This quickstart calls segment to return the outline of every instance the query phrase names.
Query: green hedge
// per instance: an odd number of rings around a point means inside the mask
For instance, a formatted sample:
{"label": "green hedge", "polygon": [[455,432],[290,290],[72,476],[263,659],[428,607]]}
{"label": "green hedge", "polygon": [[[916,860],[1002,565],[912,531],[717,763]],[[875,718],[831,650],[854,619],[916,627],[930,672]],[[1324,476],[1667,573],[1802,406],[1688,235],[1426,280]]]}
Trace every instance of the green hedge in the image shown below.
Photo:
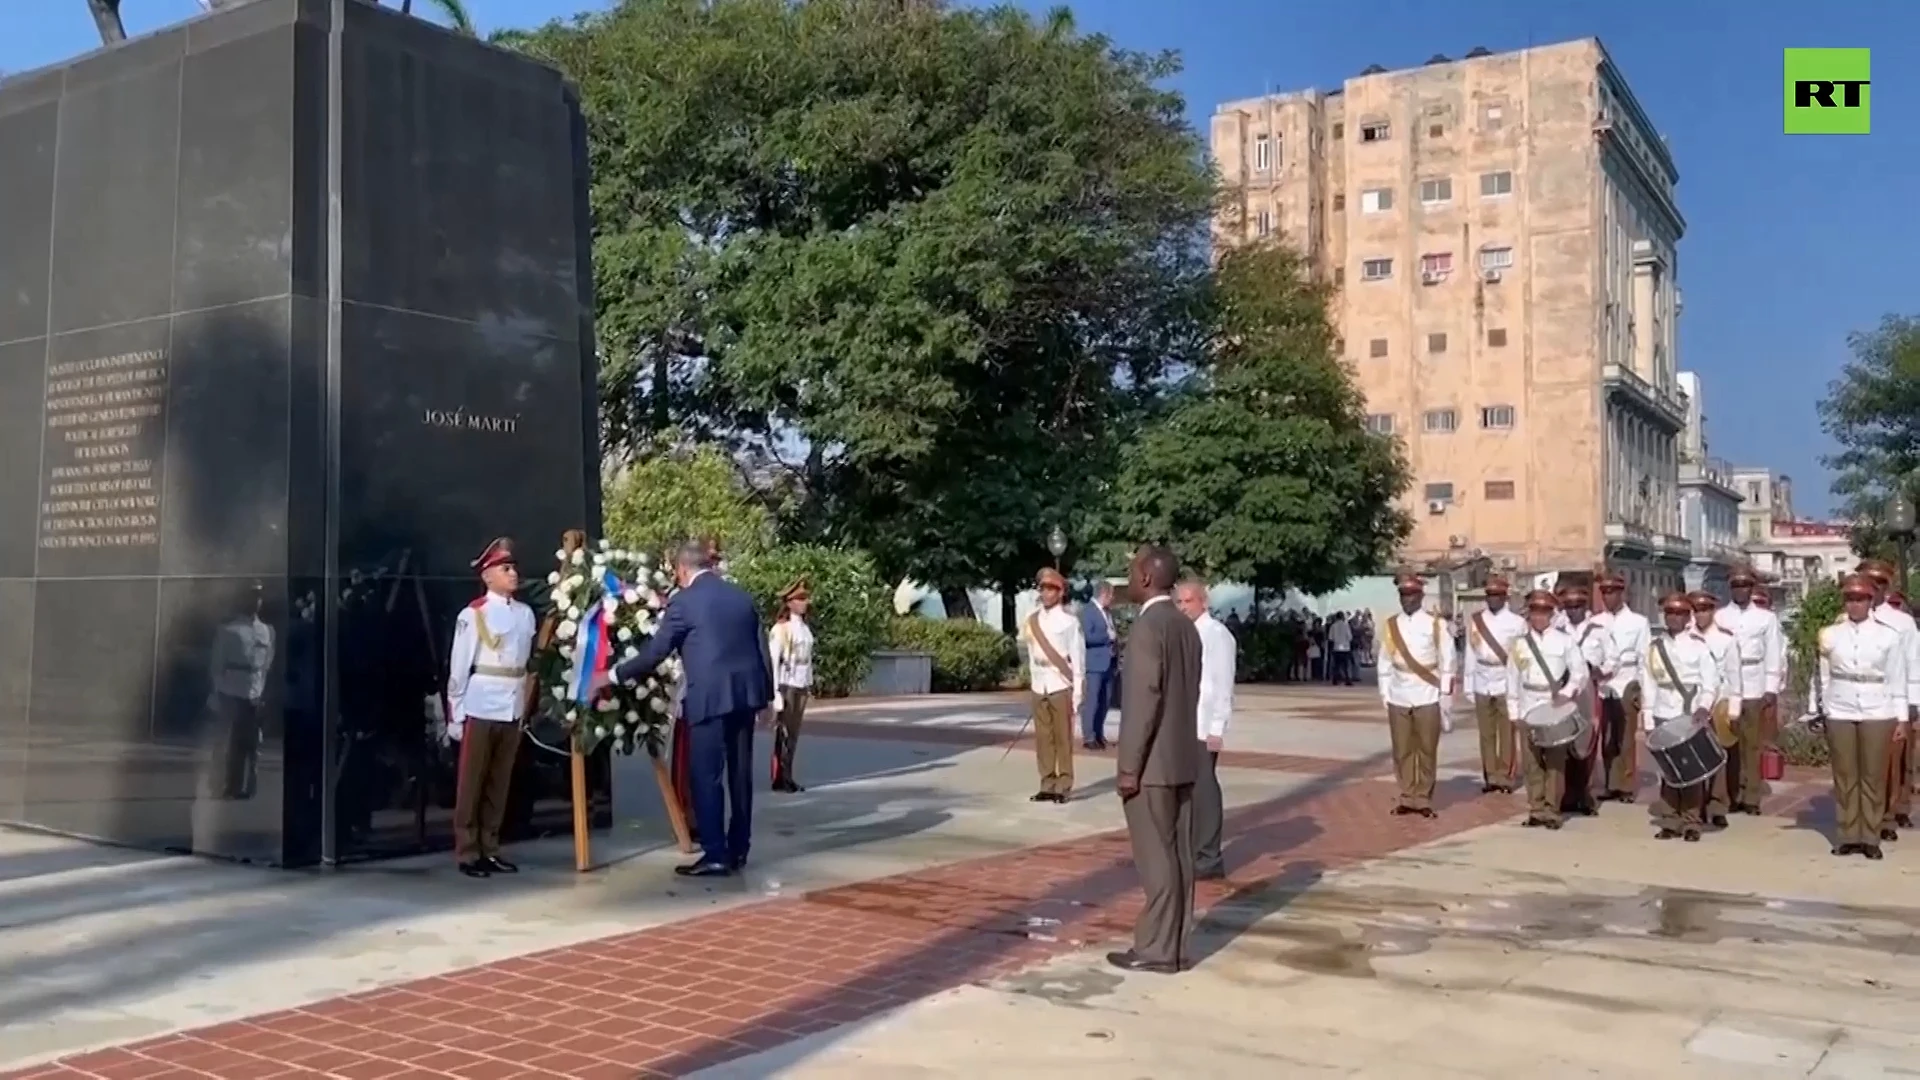
{"label": "green hedge", "polygon": [[1266,622],[1258,624],[1240,622],[1233,629],[1239,648],[1236,664],[1236,681],[1246,683],[1280,682],[1290,680],[1293,659],[1300,644],[1303,628],[1289,623]]}
{"label": "green hedge", "polygon": [[937,693],[1000,690],[1015,674],[1020,666],[1017,650],[1012,638],[974,619],[931,619],[915,616],[895,617],[891,622],[889,640],[891,648],[929,653],[932,658],[932,690]]}
{"label": "green hedge", "polygon": [[822,696],[843,696],[858,688],[871,669],[872,653],[886,645],[890,600],[869,556],[860,550],[797,545],[776,547],[728,560],[729,575],[752,595],[769,624],[778,609],[780,592],[798,578],[805,577],[810,584],[811,606],[808,622],[815,636],[814,690]]}
{"label": "green hedge", "polygon": [[1828,744],[1824,735],[1813,732],[1804,725],[1794,724],[1781,727],[1776,739],[1776,745],[1789,764],[1801,766],[1826,767],[1830,765],[1830,756]]}

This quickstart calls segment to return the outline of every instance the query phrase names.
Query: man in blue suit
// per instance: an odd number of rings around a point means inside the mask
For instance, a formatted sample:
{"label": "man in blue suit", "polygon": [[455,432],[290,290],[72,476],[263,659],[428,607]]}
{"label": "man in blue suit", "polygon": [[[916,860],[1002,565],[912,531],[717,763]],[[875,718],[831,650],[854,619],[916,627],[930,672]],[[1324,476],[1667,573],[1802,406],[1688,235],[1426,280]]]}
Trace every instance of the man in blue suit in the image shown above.
{"label": "man in blue suit", "polygon": [[681,546],[675,558],[675,578],[681,589],[668,601],[655,634],[636,656],[615,666],[611,678],[629,684],[651,673],[672,653],[678,651],[685,673],[683,722],[689,725],[690,774],[695,817],[703,854],[696,862],[675,868],[683,877],[724,877],[745,866],[751,839],[753,737],[756,717],[773,699],[773,680],[759,613],[748,593],[714,573],[714,555],[707,544]]}
{"label": "man in blue suit", "polygon": [[1114,590],[1110,583],[1102,581],[1095,586],[1092,602],[1081,607],[1082,630],[1086,646],[1086,673],[1081,720],[1083,748],[1106,750],[1108,743],[1103,732],[1112,702],[1115,669],[1114,626],[1111,612]]}

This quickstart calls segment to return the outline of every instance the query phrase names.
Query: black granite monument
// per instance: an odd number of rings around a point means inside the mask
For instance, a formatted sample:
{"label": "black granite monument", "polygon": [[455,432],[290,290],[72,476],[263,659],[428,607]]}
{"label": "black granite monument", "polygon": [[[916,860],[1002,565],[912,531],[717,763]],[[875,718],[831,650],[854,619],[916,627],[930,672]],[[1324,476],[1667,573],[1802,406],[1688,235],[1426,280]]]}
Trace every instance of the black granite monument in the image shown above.
{"label": "black granite monument", "polygon": [[[585,136],[577,101],[557,73],[532,61],[359,0],[261,0],[0,84],[0,820],[145,847],[298,866],[447,846],[453,754],[430,735],[423,702],[443,684],[453,615],[478,592],[467,562],[496,534],[517,538],[536,582],[562,530],[599,524]],[[568,827],[566,760],[528,747],[517,783],[520,831]]]}

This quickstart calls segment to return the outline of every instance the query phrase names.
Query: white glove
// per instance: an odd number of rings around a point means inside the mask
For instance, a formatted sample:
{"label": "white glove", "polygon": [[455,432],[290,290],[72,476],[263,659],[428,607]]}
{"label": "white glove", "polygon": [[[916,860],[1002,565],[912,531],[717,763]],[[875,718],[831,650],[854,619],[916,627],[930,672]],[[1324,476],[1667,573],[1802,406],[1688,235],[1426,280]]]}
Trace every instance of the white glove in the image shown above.
{"label": "white glove", "polygon": [[1643,732],[1651,732],[1655,730],[1656,726],[1653,716],[1649,713],[1643,712],[1641,726]]}
{"label": "white glove", "polygon": [[1443,733],[1451,733],[1454,729],[1454,722],[1451,713],[1451,711],[1443,708],[1441,714],[1441,725]]}
{"label": "white glove", "polygon": [[770,706],[776,718],[784,709],[784,696],[777,691],[773,696]]}
{"label": "white glove", "polygon": [[464,720],[452,720],[445,727],[446,737],[449,742],[456,743],[460,742],[463,736]]}

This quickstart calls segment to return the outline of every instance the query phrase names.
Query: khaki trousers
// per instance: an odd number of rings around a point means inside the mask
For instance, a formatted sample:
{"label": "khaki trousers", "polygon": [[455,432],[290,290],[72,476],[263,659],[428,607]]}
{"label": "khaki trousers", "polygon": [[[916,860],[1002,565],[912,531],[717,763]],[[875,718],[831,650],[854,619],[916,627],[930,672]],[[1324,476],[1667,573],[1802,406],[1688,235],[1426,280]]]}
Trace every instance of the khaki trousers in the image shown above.
{"label": "khaki trousers", "polygon": [[1413,810],[1430,809],[1437,775],[1437,746],[1442,727],[1440,704],[1415,706],[1388,706],[1388,716],[1395,772],[1399,787],[1398,805]]}
{"label": "khaki trousers", "polygon": [[1896,724],[1893,720],[1861,721],[1828,721],[1826,727],[1831,758],[1836,808],[1838,843],[1878,847],[1886,804],[1885,784]]}
{"label": "khaki trousers", "polygon": [[1049,694],[1033,694],[1031,704],[1035,735],[1036,758],[1040,777],[1040,790],[1046,794],[1068,795],[1073,787],[1073,760],[1072,743],[1074,724],[1071,692],[1065,690]]}
{"label": "khaki trousers", "polygon": [[1513,781],[1516,765],[1516,726],[1507,716],[1507,701],[1505,695],[1479,695],[1474,698],[1475,712],[1484,782],[1490,785],[1509,786]]}
{"label": "khaki trousers", "polygon": [[1602,727],[1601,740],[1604,774],[1604,792],[1614,796],[1633,796],[1638,789],[1638,730],[1641,708],[1641,686],[1633,682],[1625,688],[1619,698],[1607,698],[1602,701]]}
{"label": "khaki trousers", "polygon": [[464,723],[461,743],[454,814],[455,854],[461,863],[498,855],[500,848],[500,833],[507,807],[509,788],[522,734],[519,723],[470,718]]}
{"label": "khaki trousers", "polygon": [[1521,735],[1520,740],[1525,766],[1525,774],[1530,819],[1545,822],[1559,822],[1562,816],[1562,804],[1566,795],[1567,765],[1570,755],[1568,746],[1544,748],[1535,745],[1531,739]]}
{"label": "khaki trousers", "polygon": [[773,767],[773,779],[775,783],[794,782],[794,761],[809,696],[809,688],[781,687],[781,708],[775,721]]}
{"label": "khaki trousers", "polygon": [[1664,782],[1660,784],[1658,800],[1651,809],[1651,815],[1658,828],[1677,831],[1698,830],[1703,826],[1705,809],[1710,781],[1685,787],[1675,787]]}
{"label": "khaki trousers", "polygon": [[1726,790],[1735,807],[1760,807],[1768,790],[1760,768],[1761,754],[1766,742],[1765,707],[1760,700],[1743,701],[1740,714],[1733,725],[1737,744],[1729,750],[1729,760],[1723,774],[1727,775]]}
{"label": "khaki trousers", "polygon": [[1894,744],[1890,753],[1887,781],[1887,815],[1906,815],[1911,813],[1913,798],[1913,769],[1912,738],[1911,733],[1908,738]]}

